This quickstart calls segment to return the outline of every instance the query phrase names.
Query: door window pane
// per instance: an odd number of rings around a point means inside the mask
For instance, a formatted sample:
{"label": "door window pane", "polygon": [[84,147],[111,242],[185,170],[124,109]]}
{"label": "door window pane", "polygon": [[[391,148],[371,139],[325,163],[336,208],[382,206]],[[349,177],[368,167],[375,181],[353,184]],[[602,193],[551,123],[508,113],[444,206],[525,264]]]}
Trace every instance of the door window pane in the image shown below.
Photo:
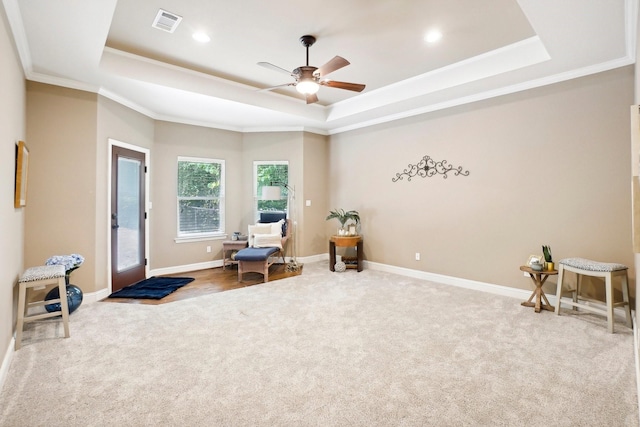
{"label": "door window pane", "polygon": [[141,162],[137,160],[119,157],[118,162],[117,192],[118,220],[117,238],[118,250],[117,268],[119,272],[141,264],[140,249],[140,215],[139,210],[140,202],[140,176]]}

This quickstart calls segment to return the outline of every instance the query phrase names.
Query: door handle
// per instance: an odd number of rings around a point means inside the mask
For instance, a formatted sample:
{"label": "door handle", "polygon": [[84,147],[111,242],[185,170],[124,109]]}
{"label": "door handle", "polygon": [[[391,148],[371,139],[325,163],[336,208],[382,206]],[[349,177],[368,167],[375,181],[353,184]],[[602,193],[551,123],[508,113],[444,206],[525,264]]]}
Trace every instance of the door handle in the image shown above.
{"label": "door handle", "polygon": [[119,227],[119,225],[117,221],[117,215],[116,213],[112,213],[111,215],[112,223],[112,229],[118,229]]}

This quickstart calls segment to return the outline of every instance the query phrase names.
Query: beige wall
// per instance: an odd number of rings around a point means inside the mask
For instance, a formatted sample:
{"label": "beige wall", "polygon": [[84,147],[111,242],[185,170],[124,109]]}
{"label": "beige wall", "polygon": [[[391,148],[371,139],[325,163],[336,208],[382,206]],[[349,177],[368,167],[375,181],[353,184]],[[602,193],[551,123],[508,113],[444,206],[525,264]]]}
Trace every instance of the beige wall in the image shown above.
{"label": "beige wall", "polygon": [[[226,179],[225,220],[226,230],[239,230],[244,212],[243,207],[242,167],[243,162],[242,143],[242,135],[236,132],[158,121],[155,126],[155,140],[150,171],[152,179],[151,198],[154,207],[150,212],[150,257],[152,269],[171,267],[211,261],[221,259],[222,240],[212,240],[184,243],[177,243],[173,240],[177,237],[177,210],[176,206],[177,194],[177,156],[184,156],[221,159],[225,160]],[[205,252],[207,245],[212,247],[212,253]]]}
{"label": "beige wall", "polygon": [[[326,214],[326,185],[327,138],[299,132],[247,134],[153,120],[105,98],[89,93],[32,82],[28,85],[28,138],[33,141],[35,173],[33,196],[35,206],[28,218],[29,227],[27,256],[31,265],[42,264],[50,255],[78,252],[87,258],[82,268],[73,273],[72,281],[88,293],[108,288],[108,178],[109,138],[149,149],[150,200],[154,207],[149,211],[150,269],[170,268],[221,259],[221,240],[176,243],[176,172],[178,156],[187,156],[224,159],[226,163],[226,227],[227,231],[244,230],[252,221],[252,173],[254,160],[288,160],[290,164],[290,179],[297,189],[296,207],[300,224],[299,235],[303,235],[305,193],[311,194],[316,203],[309,212],[312,216],[307,228],[315,243],[307,244],[299,255],[315,255],[324,251],[322,226],[312,217]],[[73,197],[56,198],[56,189],[73,189]],[[308,169],[303,177],[303,156],[306,150]],[[45,244],[36,244],[42,235],[51,236]],[[212,247],[211,254],[206,251],[207,245]]]}
{"label": "beige wall", "polygon": [[[298,257],[326,253],[326,239],[323,222],[326,215],[327,190],[326,186],[327,154],[327,137],[299,132],[240,133],[157,121],[155,129],[155,141],[152,153],[152,198],[153,208],[151,212],[151,265],[153,269],[179,266],[221,259],[222,239],[188,243],[175,243],[176,231],[176,186],[177,156],[187,156],[224,159],[226,163],[226,208],[225,223],[227,232],[239,231],[246,232],[247,226],[254,223],[253,196],[253,161],[288,160],[290,184],[296,187],[296,207]],[[304,207],[304,201],[310,198],[315,202],[311,207]],[[212,253],[205,252],[207,245],[212,247]],[[303,240],[305,233],[310,237]]]}
{"label": "beige wall", "polygon": [[32,82],[27,84],[28,102],[28,137],[32,151],[31,188],[32,204],[27,208],[26,261],[29,265],[41,265],[50,255],[79,253],[86,258],[82,267],[73,273],[72,282],[87,292],[94,292],[108,287],[107,227],[109,210],[107,189],[109,148],[108,143],[109,138],[150,149],[153,144],[154,120],[96,94]]}
{"label": "beige wall", "polygon": [[[290,184],[296,187],[296,208],[298,256],[316,255],[326,252],[326,239],[323,222],[326,215],[327,189],[326,185],[327,155],[327,137],[299,132],[240,133],[157,121],[155,131],[155,142],[152,154],[152,201],[154,207],[151,212],[151,264],[154,269],[198,263],[221,259],[221,240],[186,243],[175,243],[176,231],[176,184],[177,156],[218,158],[226,160],[226,229],[228,233],[235,231],[246,232],[247,226],[254,223],[253,198],[253,161],[285,160],[289,161]],[[304,201],[310,198],[315,202],[311,207],[304,207]],[[212,253],[206,253],[206,246],[212,246]],[[305,233],[311,237],[302,239]]]}
{"label": "beige wall", "polygon": [[300,249],[301,244],[299,226],[303,221],[303,203],[304,198],[302,161],[303,157],[303,132],[275,132],[271,133],[249,133],[243,135],[243,173],[242,177],[243,183],[242,191],[243,197],[243,212],[241,230],[246,233],[247,226],[255,222],[255,214],[253,194],[253,161],[289,161],[289,185],[294,186],[296,191],[295,206],[290,208],[290,212],[295,208],[296,220],[294,239],[298,248],[297,256],[301,256]]}
{"label": "beige wall", "polygon": [[32,82],[27,83],[27,135],[30,151],[29,201],[26,211],[25,248],[25,262],[28,266],[41,265],[51,256],[78,253],[86,257],[83,266],[71,274],[71,282],[86,292],[96,291],[96,259],[94,255],[96,250],[96,174],[95,169],[97,117],[97,94]]}
{"label": "beige wall", "polygon": [[[296,186],[296,204],[298,257],[327,253],[327,237],[336,226],[324,220],[330,208],[358,209],[362,216],[366,259],[381,263],[526,289],[530,286],[516,268],[531,254],[540,253],[541,244],[551,244],[556,258],[582,256],[633,264],[630,249],[629,125],[628,106],[632,101],[633,68],[626,68],[478,103],[329,137],[301,132],[240,133],[152,120],[96,95],[38,84],[29,84],[30,124],[35,149],[48,161],[38,166],[36,195],[43,195],[27,243],[53,228],[57,217],[88,230],[71,239],[66,233],[27,253],[34,262],[55,253],[86,252],[94,259],[74,274],[85,292],[106,288],[106,176],[107,137],[151,149],[150,268],[157,269],[205,262],[221,258],[221,240],[176,244],[175,178],[178,155],[226,159],[226,230],[244,230],[253,220],[253,160],[289,160],[291,184]],[[426,154],[469,170],[470,176],[419,178],[392,183],[390,179]],[[88,178],[81,183],[87,202],[63,202],[46,211],[51,186],[67,188],[77,180],[78,173]],[[74,174],[54,172],[61,163],[73,169]],[[422,261],[414,261],[415,252],[422,253]],[[494,261],[509,268],[494,268]]]}
{"label": "beige wall", "polygon": [[[305,132],[303,143],[303,190],[300,194],[302,210],[301,220],[298,233],[300,238],[299,254],[307,256],[328,253],[328,246],[325,219],[330,209],[328,205],[329,191],[328,183],[329,137]],[[306,206],[306,200],[311,201],[311,206]]]}
{"label": "beige wall", "polygon": [[[22,245],[22,222],[26,223],[24,264],[39,265],[50,255],[79,252],[88,260],[71,278],[88,293],[107,288],[107,175],[108,137],[151,150],[150,268],[155,269],[201,263],[221,258],[221,240],[175,244],[177,156],[188,156],[226,159],[226,230],[244,230],[253,220],[253,160],[289,160],[291,184],[296,186],[298,257],[327,253],[327,238],[336,226],[324,220],[330,208],[358,209],[362,217],[366,259],[375,262],[524,289],[531,286],[516,268],[531,254],[539,254],[541,244],[551,244],[555,257],[580,256],[632,265],[631,236],[629,105],[633,102],[634,68],[628,67],[542,88],[329,137],[301,132],[241,133],[156,121],[94,94],[36,83],[26,85],[27,140],[31,153],[29,204],[24,210],[0,211],[10,246],[4,246],[6,312],[14,312],[15,300],[10,291],[23,265],[22,255],[12,250]],[[395,174],[426,155],[469,170],[471,175],[392,181]],[[5,150],[12,151],[26,119],[14,107],[25,99],[14,83],[24,90],[20,70],[16,66],[3,82],[13,79],[14,102],[5,107]],[[9,341],[14,319],[5,315],[2,339]],[[13,160],[6,178],[13,182]],[[422,253],[422,261],[414,261],[415,252]]]}
{"label": "beige wall", "polygon": [[[636,116],[632,121],[635,125],[631,128],[633,145],[632,146],[631,164],[633,178],[638,182],[638,174],[640,158],[640,129]],[[638,193],[640,190],[636,187],[634,204],[633,208],[634,214],[633,224],[634,230],[640,230],[640,196]],[[640,67],[636,66],[634,77],[634,105],[640,105]],[[640,43],[637,42],[640,40],[640,25],[636,25],[636,53],[635,57],[637,65],[640,58]],[[636,319],[636,324],[640,324],[640,300],[636,299],[635,315]],[[634,257],[636,270],[640,269],[640,253],[635,253]],[[634,236],[635,242],[640,241],[640,237],[637,231]],[[639,20],[639,16],[635,16],[637,24]],[[634,109],[633,115],[639,110]],[[639,332],[636,329],[636,334]],[[636,13],[640,13],[640,10]]]}
{"label": "beige wall", "polygon": [[[529,290],[530,284],[518,269],[531,254],[540,254],[542,244],[550,245],[556,259],[577,256],[632,265],[631,231],[629,106],[633,101],[633,66],[545,87],[334,136],[330,145],[330,206],[359,210],[362,215],[365,258],[370,261]],[[409,165],[417,163],[425,155],[470,170],[469,177],[458,176],[406,179],[394,183],[391,179]],[[421,261],[415,261],[415,252],[421,252]]]}
{"label": "beige wall", "polygon": [[[16,312],[14,308],[17,303],[17,291],[15,285],[24,265],[24,245],[23,241],[25,208],[14,209],[15,160],[16,142],[23,139],[31,149],[30,141],[26,137],[26,106],[25,81],[21,65],[13,44],[3,8],[0,8],[0,62],[0,132],[0,237],[2,241],[0,248],[0,354],[4,354],[11,341]],[[30,205],[30,188],[28,188],[28,201]]]}

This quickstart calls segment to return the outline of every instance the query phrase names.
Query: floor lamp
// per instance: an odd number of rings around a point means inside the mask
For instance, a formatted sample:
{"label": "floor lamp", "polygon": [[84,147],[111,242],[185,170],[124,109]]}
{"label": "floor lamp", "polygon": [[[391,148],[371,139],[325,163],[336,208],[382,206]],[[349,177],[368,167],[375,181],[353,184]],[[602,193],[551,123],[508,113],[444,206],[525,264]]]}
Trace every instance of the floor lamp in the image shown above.
{"label": "floor lamp", "polygon": [[286,188],[288,193],[288,204],[290,215],[292,230],[292,235],[293,239],[292,246],[292,255],[289,261],[286,265],[286,271],[292,272],[297,271],[301,268],[301,264],[298,264],[296,257],[296,242],[297,238],[296,231],[296,224],[297,226],[295,215],[296,208],[295,203],[295,188],[283,182],[271,182],[269,186],[262,186],[262,200],[281,200],[281,187]]}

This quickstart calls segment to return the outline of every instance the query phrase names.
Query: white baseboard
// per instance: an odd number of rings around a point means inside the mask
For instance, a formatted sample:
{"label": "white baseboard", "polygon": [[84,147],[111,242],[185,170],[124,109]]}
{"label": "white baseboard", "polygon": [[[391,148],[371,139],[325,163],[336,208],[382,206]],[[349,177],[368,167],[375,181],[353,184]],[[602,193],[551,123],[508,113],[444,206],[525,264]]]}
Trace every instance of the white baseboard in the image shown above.
{"label": "white baseboard", "polygon": [[105,288],[95,292],[83,294],[83,303],[93,303],[104,299],[108,297],[111,293],[109,289]]}
{"label": "white baseboard", "polygon": [[[636,320],[636,316],[635,311],[632,311],[633,330],[634,342],[634,351],[635,365],[636,377],[637,393],[638,405],[640,408],[640,364],[639,353],[640,349],[638,345],[639,343],[638,330],[638,326]],[[638,413],[639,420],[640,422],[640,410]]]}
{"label": "white baseboard", "polygon": [[[534,288],[527,290],[487,283],[422,271],[399,267],[368,261],[364,261],[364,266],[373,270],[377,270],[414,278],[431,281],[444,284],[509,297],[524,301],[528,300]],[[626,319],[625,309],[617,306],[614,310],[614,316],[624,319]],[[545,294],[553,307],[557,304],[557,300],[556,295]]]}
{"label": "white baseboard", "polygon": [[149,273],[150,277],[159,275],[176,274],[192,271],[202,270],[211,268],[222,267],[222,260],[214,260],[205,262],[177,266],[161,268],[150,270]]}
{"label": "white baseboard", "polygon": [[6,350],[0,366],[0,391],[2,391],[4,387],[13,356],[14,352],[15,344],[15,337],[12,337]]}
{"label": "white baseboard", "polygon": [[[327,253],[325,254],[320,254],[311,256],[303,257],[298,257],[297,260],[298,261],[302,263],[310,263],[324,261],[329,259],[329,254]],[[290,261],[290,258],[286,259]]]}
{"label": "white baseboard", "polygon": [[399,267],[368,261],[364,261],[364,266],[373,270],[377,270],[414,278],[431,281],[448,285],[490,293],[520,299],[527,300],[531,294],[532,290],[525,290],[487,283],[422,271]]}

